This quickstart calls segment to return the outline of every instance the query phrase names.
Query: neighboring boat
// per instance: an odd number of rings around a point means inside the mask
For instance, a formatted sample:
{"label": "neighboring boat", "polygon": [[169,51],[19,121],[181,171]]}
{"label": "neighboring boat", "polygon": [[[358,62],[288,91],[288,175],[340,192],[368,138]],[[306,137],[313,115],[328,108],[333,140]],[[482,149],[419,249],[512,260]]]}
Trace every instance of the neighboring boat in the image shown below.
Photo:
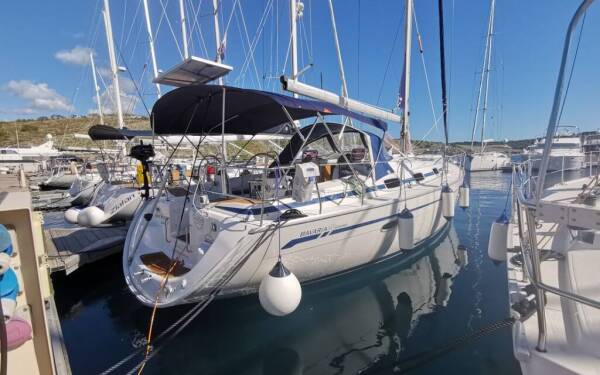
{"label": "neighboring boat", "polygon": [[471,172],[484,171],[505,170],[510,168],[511,164],[511,157],[505,153],[494,151],[484,151],[482,152],[478,152],[468,155],[468,161],[466,166]]}
{"label": "neighboring boat", "polygon": [[69,189],[79,175],[78,172],[78,167],[76,161],[71,158],[64,158],[60,157],[51,159],[50,164],[50,176],[44,180],[39,184],[40,188],[45,190],[62,189]]}
{"label": "neighboring boat", "polygon": [[9,171],[15,171],[22,168],[24,172],[30,173],[39,172],[46,169],[46,163],[50,158],[60,157],[60,152],[54,148],[54,143],[52,139],[52,135],[48,134],[46,137],[46,142],[38,146],[27,147],[23,148],[19,147],[8,147],[0,148],[0,167]]}
{"label": "neighboring boat", "polygon": [[[563,173],[548,173],[553,162],[557,168],[555,147],[545,149],[537,163],[540,169],[537,176],[528,175],[530,160],[517,167],[517,172],[513,176],[516,208],[513,216],[518,228],[518,242],[511,253],[503,253],[508,259],[508,277],[511,314],[514,318],[513,335],[514,355],[519,360],[523,375],[561,374],[598,374],[600,370],[600,281],[597,270],[600,263],[600,224],[597,219],[600,214],[600,184],[597,176],[566,181],[552,177]],[[581,3],[569,25],[550,119],[544,144],[570,145],[571,150],[578,144],[575,137],[555,137],[561,107],[564,102],[565,74],[566,66],[571,64],[567,59],[572,34],[592,1],[586,0]],[[490,242],[490,254],[499,259],[504,251],[496,251],[505,247],[506,237],[501,235],[501,228],[508,226],[507,221],[503,219],[495,222],[491,232],[498,234]]]}
{"label": "neighboring boat", "polygon": [[[548,171],[575,170],[583,168],[585,161],[585,155],[582,149],[582,143],[579,135],[571,130],[573,127],[561,127],[563,130],[558,132],[556,136],[553,137],[551,147],[548,166]],[[524,153],[524,157],[531,161],[531,169],[538,170],[543,156],[546,140],[542,138],[535,141],[533,145],[527,147]]]}
{"label": "neighboring boat", "polygon": [[591,165],[596,166],[600,161],[600,131],[595,132],[590,134],[587,134],[584,138],[583,146],[583,150],[586,156],[585,161],[588,166],[591,162]]}
{"label": "neighboring boat", "polygon": [[90,202],[102,180],[98,172],[94,168],[92,163],[86,162],[82,166],[78,174],[69,189],[69,194],[72,198],[71,205],[76,206],[85,206]]}
{"label": "neighboring boat", "polygon": [[[498,151],[488,151],[486,148],[491,140],[484,139],[486,127],[489,92],[489,75],[491,70],[492,54],[492,46],[494,31],[495,7],[495,0],[491,0],[490,7],[483,62],[481,72],[475,113],[472,132],[471,149],[465,168],[471,172],[501,170],[509,169],[511,164],[511,156]],[[480,120],[481,122],[481,136],[480,147],[477,151],[475,144],[475,134]],[[481,121],[479,115],[481,111]],[[483,94],[483,103],[482,100],[482,92]]]}
{"label": "neighboring boat", "polygon": [[[227,165],[222,161],[202,168],[196,188],[164,189],[138,211],[130,227],[124,249],[123,268],[128,286],[142,303],[162,307],[197,301],[209,297],[218,285],[219,296],[231,296],[256,292],[263,277],[267,275],[279,257],[302,282],[317,281],[398,256],[427,241],[445,226],[455,203],[454,191],[462,184],[463,171],[457,164],[444,162],[443,158],[421,160],[417,157],[391,158],[385,149],[382,135],[387,129],[386,123],[328,103],[294,98],[273,93],[222,86],[196,85],[179,88],[164,95],[154,106],[151,117],[156,134],[239,134],[254,135],[296,126],[296,122],[312,118],[312,124],[296,129],[296,133],[270,166],[262,169]],[[325,116],[343,115],[365,125],[369,130],[327,122]],[[414,217],[414,227],[404,227],[404,208]],[[224,170],[244,170],[239,177],[228,178]]]}
{"label": "neighboring boat", "polygon": [[10,147],[0,148],[0,152],[4,151],[6,152],[11,151],[25,158],[34,159],[38,159],[56,157],[62,154],[54,147],[54,143],[53,138],[51,134],[47,134],[45,142],[37,146],[27,147],[23,148],[19,147]]}
{"label": "neighboring boat", "polygon": [[[143,193],[137,180],[137,165],[136,161],[127,157],[122,156],[118,159],[110,162],[98,162],[96,167],[100,181],[96,180],[93,172],[87,182],[81,179],[78,187],[79,193],[87,192],[89,204],[85,207],[72,207],[65,212],[65,219],[69,222],[89,227],[97,226],[110,223],[130,221],[141,203]],[[88,132],[91,139],[95,141],[119,141],[126,142],[136,137],[146,136],[151,133],[144,131],[137,131],[125,129],[118,129],[103,125],[95,125],[90,128]],[[89,186],[96,186],[92,189],[83,189],[85,182]]]}

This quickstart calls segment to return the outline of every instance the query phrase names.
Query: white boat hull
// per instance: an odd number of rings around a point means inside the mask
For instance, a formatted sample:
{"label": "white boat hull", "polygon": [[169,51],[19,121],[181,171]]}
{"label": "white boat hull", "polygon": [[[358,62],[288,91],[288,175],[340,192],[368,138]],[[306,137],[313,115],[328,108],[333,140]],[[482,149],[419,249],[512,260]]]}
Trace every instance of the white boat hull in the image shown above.
{"label": "white boat hull", "polygon": [[482,153],[478,153],[471,155],[468,159],[467,167],[471,172],[484,171],[502,170],[508,168],[510,168],[511,162],[510,158],[506,155],[498,152],[486,152]]}
{"label": "white boat hull", "polygon": [[[554,171],[567,170],[575,170],[580,169],[584,167],[585,159],[585,155],[581,154],[579,155],[559,155],[555,156],[551,154],[549,158],[548,169],[546,169],[550,172]],[[539,157],[535,156],[530,156],[532,163],[532,170],[539,170],[541,162],[541,154]]]}
{"label": "white boat hull", "polygon": [[[208,209],[189,209],[188,222],[184,222],[179,229],[188,226],[195,229],[186,233],[189,243],[173,240],[182,235],[168,234],[174,229],[170,226],[182,211],[172,207],[174,203],[161,202],[144,232],[145,215],[151,212],[152,205],[147,202],[134,219],[127,237],[123,259],[124,274],[130,288],[140,301],[148,305],[153,305],[161,288],[162,276],[148,272],[147,267],[140,259],[140,254],[156,254],[154,250],[183,254],[190,270],[181,276],[170,275],[168,288],[170,295],[158,302],[160,307],[194,302],[204,298],[215,286],[218,268],[239,261],[236,257],[249,254],[229,281],[221,287],[220,296],[232,296],[256,292],[260,282],[277,261],[280,242],[282,260],[301,282],[312,282],[339,275],[413,250],[400,250],[398,237],[397,216],[404,207],[404,200],[398,199],[399,192],[397,188],[377,192],[362,199],[356,196],[346,196],[342,206],[330,199],[324,199],[320,215],[318,203],[301,207],[308,216],[286,221],[275,234],[271,225],[257,226],[256,218],[240,218],[249,210],[245,209],[234,218],[216,203]],[[417,244],[425,242],[442,229],[447,222],[441,213],[441,175],[435,175],[425,183],[407,189],[407,206],[415,216],[414,237]],[[462,181],[462,173],[457,166],[450,164],[449,185],[456,192]],[[137,254],[129,254],[138,243]],[[212,244],[205,239],[215,234]],[[219,232],[211,233],[211,228],[217,228]],[[261,213],[259,208],[254,215]]]}

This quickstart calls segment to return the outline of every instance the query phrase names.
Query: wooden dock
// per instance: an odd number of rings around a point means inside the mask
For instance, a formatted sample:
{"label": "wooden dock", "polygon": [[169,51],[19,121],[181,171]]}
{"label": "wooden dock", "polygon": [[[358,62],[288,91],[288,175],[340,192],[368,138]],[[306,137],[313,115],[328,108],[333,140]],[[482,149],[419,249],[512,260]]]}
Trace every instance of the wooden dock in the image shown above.
{"label": "wooden dock", "polygon": [[46,260],[50,272],[62,271],[63,270],[68,274],[74,271],[86,263],[90,263],[121,251],[128,229],[128,225],[112,226],[93,228],[85,228],[81,227],[69,228],[48,228],[44,230],[45,238],[45,243],[47,251]]}

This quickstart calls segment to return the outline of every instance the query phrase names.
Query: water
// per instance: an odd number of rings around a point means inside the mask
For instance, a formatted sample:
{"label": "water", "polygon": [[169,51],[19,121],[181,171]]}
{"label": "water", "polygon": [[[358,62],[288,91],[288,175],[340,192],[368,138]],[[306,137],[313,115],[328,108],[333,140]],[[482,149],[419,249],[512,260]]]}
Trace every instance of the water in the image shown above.
{"label": "water", "polygon": [[[398,372],[417,374],[520,374],[519,366],[512,356],[511,328],[505,327],[475,341],[468,336],[481,328],[508,317],[506,264],[495,265],[487,258],[486,251],[490,225],[499,216],[505,205],[511,175],[498,172],[483,172],[472,175],[471,208],[465,211],[458,209],[453,223],[436,242],[420,250],[420,258],[411,264],[395,264],[391,261],[365,271],[357,272],[331,283],[304,288],[303,300],[298,310],[290,316],[282,318],[271,317],[262,310],[256,296],[251,296],[214,302],[177,337],[166,345],[144,368],[145,374],[388,374]],[[119,255],[80,269],[70,276],[54,275],[55,295],[73,374],[100,373],[143,343],[151,310],[141,306],[128,290],[123,280]],[[188,310],[190,305],[158,311],[155,332],[160,332]],[[126,373],[125,368],[114,373]]]}

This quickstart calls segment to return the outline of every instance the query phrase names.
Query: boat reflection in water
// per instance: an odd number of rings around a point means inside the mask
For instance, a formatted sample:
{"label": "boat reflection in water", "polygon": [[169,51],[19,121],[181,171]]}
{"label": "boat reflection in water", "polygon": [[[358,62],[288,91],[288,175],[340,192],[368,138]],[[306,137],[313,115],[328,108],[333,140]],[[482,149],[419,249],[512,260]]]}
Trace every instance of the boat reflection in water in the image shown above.
{"label": "boat reflection in water", "polygon": [[408,339],[422,317],[446,306],[451,296],[453,280],[467,263],[467,252],[459,245],[455,229],[451,227],[445,229],[435,241],[401,262],[391,261],[326,282],[305,287],[305,295],[299,309],[288,317],[278,318],[268,316],[250,296],[215,303],[177,339],[166,346],[151,366],[147,366],[148,373],[170,373],[247,374],[333,374],[367,372],[393,368],[404,350]]}

